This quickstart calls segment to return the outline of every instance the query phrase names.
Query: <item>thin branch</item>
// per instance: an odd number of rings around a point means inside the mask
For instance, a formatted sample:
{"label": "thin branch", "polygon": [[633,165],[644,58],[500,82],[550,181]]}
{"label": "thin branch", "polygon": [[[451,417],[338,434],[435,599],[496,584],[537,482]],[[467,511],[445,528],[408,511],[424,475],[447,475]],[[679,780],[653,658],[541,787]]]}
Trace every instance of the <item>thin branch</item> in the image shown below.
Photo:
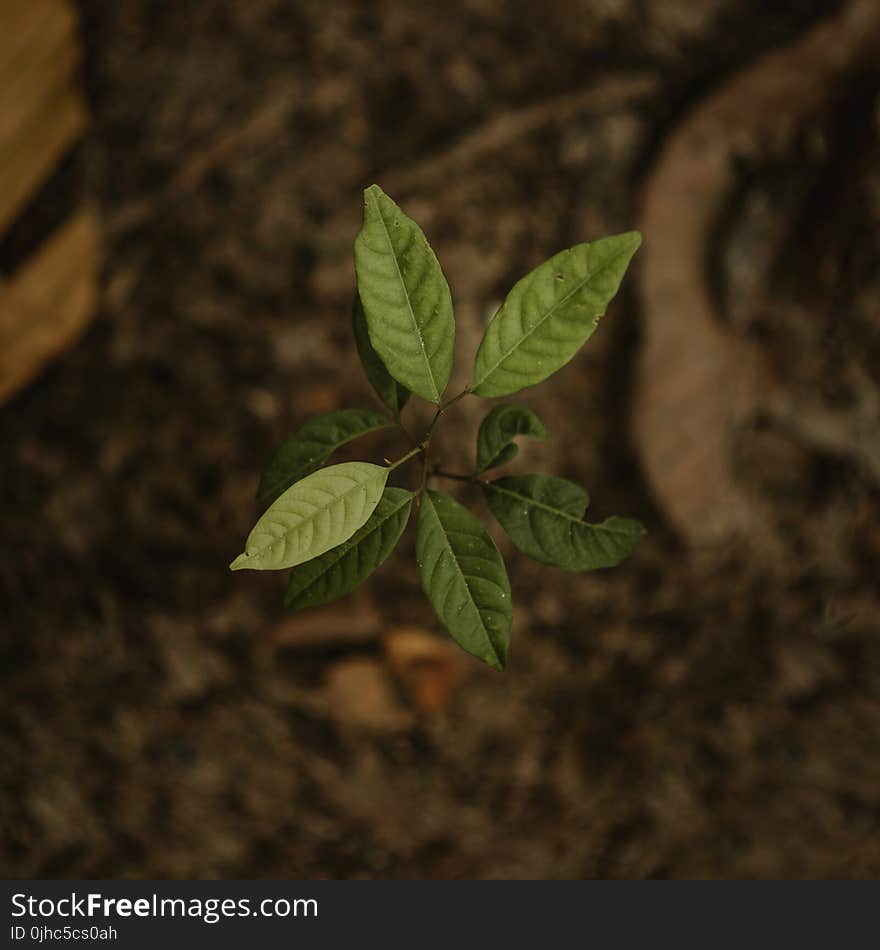
{"label": "thin branch", "polygon": [[414,446],[413,450],[397,462],[391,465],[392,470],[421,451],[423,457],[420,484],[416,494],[416,506],[418,506],[426,488],[428,477],[436,473],[430,466],[430,447],[435,428],[442,415],[453,405],[470,393],[470,388],[465,386],[465,389],[447,402],[438,406],[421,442],[417,445],[402,424],[398,413],[394,420]]}
{"label": "thin branch", "polygon": [[464,390],[454,397],[445,403],[441,405],[438,411],[438,415],[448,410],[453,405],[463,398],[471,393],[470,387],[466,386]]}
{"label": "thin branch", "polygon": [[423,457],[423,461],[421,473],[420,485],[417,492],[416,505],[419,506],[427,484],[429,464],[429,456],[427,450],[426,450]]}
{"label": "thin branch", "polygon": [[424,443],[417,446],[399,459],[389,464],[389,469],[393,470],[400,466],[411,458],[420,453],[424,453],[427,449]]}

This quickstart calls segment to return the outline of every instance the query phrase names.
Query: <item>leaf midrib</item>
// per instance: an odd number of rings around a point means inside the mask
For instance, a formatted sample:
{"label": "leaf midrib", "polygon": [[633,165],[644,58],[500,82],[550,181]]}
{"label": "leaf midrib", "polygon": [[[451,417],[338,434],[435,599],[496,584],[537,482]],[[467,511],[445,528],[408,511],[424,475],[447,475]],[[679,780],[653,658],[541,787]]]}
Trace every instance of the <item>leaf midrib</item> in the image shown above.
{"label": "leaf midrib", "polygon": [[476,602],[471,591],[470,586],[448,539],[448,533],[429,494],[424,496],[423,503],[427,502],[431,506],[431,510],[443,534],[445,545],[450,554],[456,570],[465,587],[468,599],[475,610],[483,633],[495,659],[498,664],[502,662],[491,636],[484,622],[480,608]]}
{"label": "leaf midrib", "polygon": [[288,527],[278,518],[278,514],[291,516],[292,512],[278,511],[275,515],[277,522],[284,528],[284,532],[269,543],[256,550],[253,554],[249,554],[245,551],[248,557],[256,557],[281,542],[286,543],[289,536],[294,532],[300,531],[305,525],[314,522],[320,514],[339,502],[345,502],[352,493],[367,486],[369,482],[379,478],[379,474],[371,474],[370,478],[353,484],[350,488],[335,497],[328,504],[318,507],[309,515],[300,519],[295,525]]}
{"label": "leaf midrib", "polygon": [[521,336],[515,344],[502,355],[480,379],[472,384],[472,389],[476,390],[498,369],[501,364],[525,342],[553,313],[557,309],[565,303],[612,263],[624,255],[627,251],[620,251],[609,258],[598,268],[578,283],[576,287],[555,303],[536,323],[533,327]]}
{"label": "leaf midrib", "polygon": [[587,522],[580,518],[575,518],[564,511],[525,495],[519,493],[507,488],[503,488],[492,482],[486,482],[485,487],[501,494],[505,494],[529,505],[542,509],[578,525],[597,531],[602,531],[610,534],[625,535],[630,533],[623,529],[617,529],[609,527],[603,523],[597,524]]}
{"label": "leaf midrib", "polygon": [[440,395],[427,353],[422,333],[415,316],[407,286],[404,279],[384,216],[380,200],[375,197],[378,216],[383,228],[400,281],[404,291],[408,309],[424,360],[435,401],[439,401]]}

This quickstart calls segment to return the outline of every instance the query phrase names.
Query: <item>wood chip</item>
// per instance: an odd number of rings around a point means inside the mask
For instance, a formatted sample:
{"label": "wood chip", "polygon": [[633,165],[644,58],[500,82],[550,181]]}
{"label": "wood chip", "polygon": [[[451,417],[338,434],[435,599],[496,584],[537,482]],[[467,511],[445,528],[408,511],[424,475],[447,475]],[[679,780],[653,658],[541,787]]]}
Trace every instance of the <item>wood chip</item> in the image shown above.
{"label": "wood chip", "polygon": [[384,637],[384,646],[388,665],[393,674],[403,685],[415,707],[421,712],[431,715],[441,714],[447,709],[464,674],[464,655],[454,644],[417,627],[393,627]]}

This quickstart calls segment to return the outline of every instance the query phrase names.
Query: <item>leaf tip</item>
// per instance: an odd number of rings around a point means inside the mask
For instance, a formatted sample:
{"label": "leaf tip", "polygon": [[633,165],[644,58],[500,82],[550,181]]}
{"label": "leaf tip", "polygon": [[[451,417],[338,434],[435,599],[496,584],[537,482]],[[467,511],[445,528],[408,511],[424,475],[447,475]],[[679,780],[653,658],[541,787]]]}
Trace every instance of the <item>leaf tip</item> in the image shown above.
{"label": "leaf tip", "polygon": [[374,183],[364,189],[364,198],[366,204],[372,198],[377,200],[381,197],[385,197],[385,194],[379,185]]}
{"label": "leaf tip", "polygon": [[643,237],[641,232],[637,230],[630,230],[632,231],[625,232],[623,236],[628,239],[632,247],[634,253],[640,247],[643,242]]}
{"label": "leaf tip", "polygon": [[647,530],[642,522],[632,518],[618,518],[612,517],[609,521],[617,521],[621,524],[636,538],[641,538],[647,534]]}
{"label": "leaf tip", "polygon": [[229,568],[231,571],[235,571],[247,568],[250,557],[247,553],[242,553],[230,563]]}

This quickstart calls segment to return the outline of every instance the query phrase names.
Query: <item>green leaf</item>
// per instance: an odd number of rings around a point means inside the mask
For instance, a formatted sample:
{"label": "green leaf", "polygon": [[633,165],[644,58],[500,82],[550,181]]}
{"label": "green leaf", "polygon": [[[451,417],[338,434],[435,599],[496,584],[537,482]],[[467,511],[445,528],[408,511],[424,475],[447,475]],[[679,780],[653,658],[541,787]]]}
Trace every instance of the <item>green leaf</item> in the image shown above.
{"label": "green leaf", "polygon": [[428,490],[422,496],[418,516],[416,552],[423,587],[436,613],[454,639],[467,651],[498,670],[503,669],[506,661],[512,616],[510,587],[502,557],[484,526],[464,507],[447,495]]}
{"label": "green leaf", "polygon": [[386,487],[378,504],[367,522],[342,544],[294,569],[285,596],[285,605],[295,609],[326,604],[341,598],[355,589],[386,560],[396,545],[408,521],[414,493],[398,488]]}
{"label": "green leaf", "polygon": [[370,342],[366,320],[359,296],[356,292],[353,309],[353,331],[358,352],[367,378],[380,398],[395,415],[399,415],[410,395],[409,391],[391,376]]}
{"label": "green leaf", "polygon": [[335,450],[344,444],[362,435],[391,425],[387,417],[375,411],[362,409],[341,409],[311,418],[278,448],[261,478],[256,498],[260,504],[269,504],[277,498],[296,481],[319,468]]}
{"label": "green leaf", "polygon": [[608,304],[616,293],[629,262],[641,243],[641,235],[634,231],[571,247],[554,256],[517,282],[490,323],[476,355],[472,391],[481,396],[505,396],[541,382],[571,360],[595,329]]}
{"label": "green leaf", "polygon": [[578,486],[564,479],[539,475],[504,477],[482,485],[492,512],[516,546],[535,560],[572,571],[583,571],[616,566],[632,552],[645,531],[639,522],[614,516],[599,524],[586,524],[582,519],[589,500],[586,492]]}
{"label": "green leaf", "polygon": [[247,539],[244,552],[231,563],[230,569],[275,570],[289,568],[317,557],[347,540],[366,522],[380,501],[390,469],[363,462],[348,462],[322,469],[307,476],[290,487],[272,504],[257,522]]}
{"label": "green leaf", "polygon": [[517,455],[518,447],[513,440],[519,435],[527,435],[537,439],[546,439],[546,430],[534,412],[524,407],[503,404],[494,407],[483,420],[477,436],[477,473],[505,464]]}
{"label": "green leaf", "polygon": [[372,346],[393,378],[422,397],[439,404],[452,369],[455,331],[450,291],[440,266],[421,229],[375,184],[365,190],[364,222],[355,242],[355,263],[359,295],[362,302]]}

